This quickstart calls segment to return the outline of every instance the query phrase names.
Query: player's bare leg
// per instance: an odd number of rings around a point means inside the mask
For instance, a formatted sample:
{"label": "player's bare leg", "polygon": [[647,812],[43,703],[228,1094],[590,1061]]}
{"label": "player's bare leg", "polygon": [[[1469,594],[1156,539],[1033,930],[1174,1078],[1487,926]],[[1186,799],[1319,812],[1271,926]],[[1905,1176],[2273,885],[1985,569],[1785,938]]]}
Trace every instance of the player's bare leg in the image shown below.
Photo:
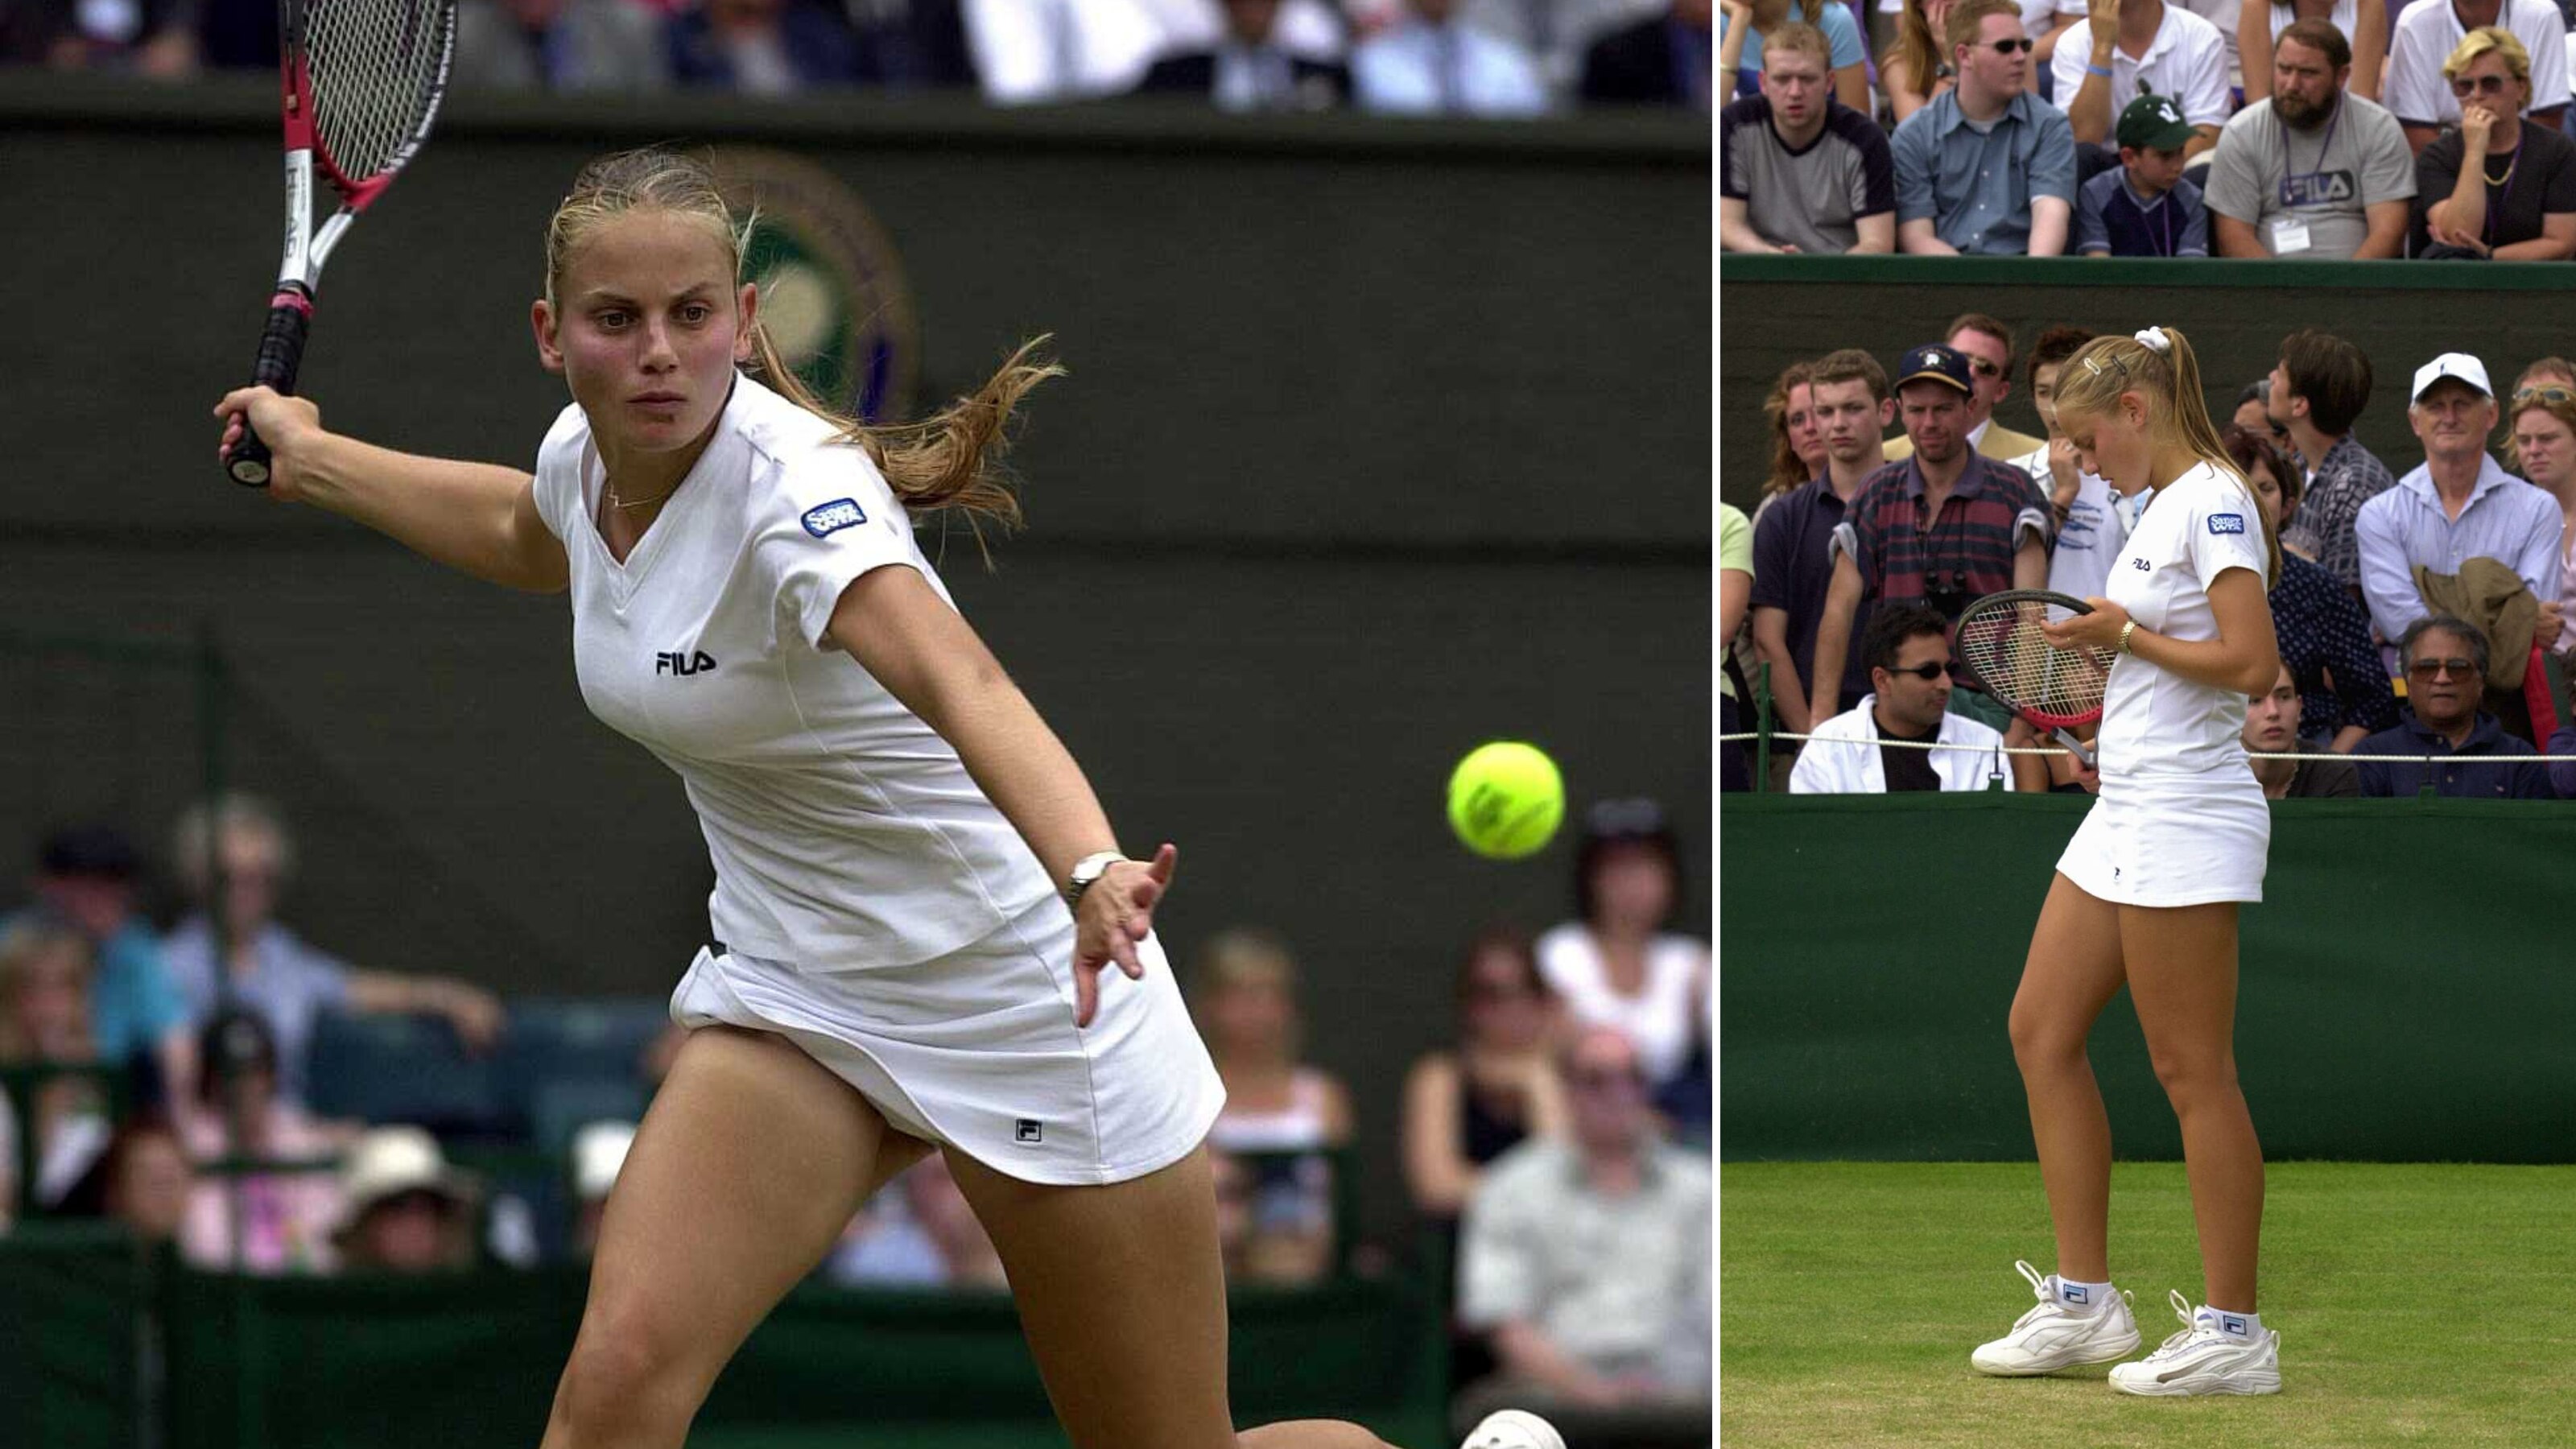
{"label": "player's bare leg", "polygon": [[2085,892],[2062,875],[2054,877],[2035,929],[2021,982],[2010,1010],[2009,1032],[2028,1098],[2028,1108],[2056,1239],[2056,1273],[2078,1282],[2108,1282],[2107,1223],[2112,1144],[2107,1112],[2085,1047],[2091,1028],[2124,980],[2120,908]]}
{"label": "player's bare leg", "polygon": [[927,1144],[895,1130],[855,1091],[783,1037],[709,1026],[691,1033],[646,1116],[606,1207],[582,1323],[557,1391],[544,1440],[545,1449],[651,1449],[678,1446],[717,1375],[752,1329],[830,1248],[871,1190],[927,1152]]}
{"label": "player's bare leg", "polygon": [[2121,936],[2132,998],[2154,1067],[2179,1119],[2194,1211],[2204,1261],[2206,1304],[2240,1313],[2256,1312],[2257,1261],[2264,1188],[2262,1153],[2237,1076],[2232,1047],[2238,976],[2237,905],[2224,902],[2177,908],[2121,908]]}
{"label": "player's bare leg", "polygon": [[1012,1179],[951,1148],[946,1154],[953,1173],[1004,1260],[1029,1343],[1060,1420],[1078,1449],[1316,1449],[1386,1449],[1381,1440],[1356,1425],[1329,1420],[1272,1424],[1236,1436],[1229,1407],[1226,1305],[1210,1169],[1204,1147],[1179,1162],[1145,1177],[1109,1186],[1041,1186]]}

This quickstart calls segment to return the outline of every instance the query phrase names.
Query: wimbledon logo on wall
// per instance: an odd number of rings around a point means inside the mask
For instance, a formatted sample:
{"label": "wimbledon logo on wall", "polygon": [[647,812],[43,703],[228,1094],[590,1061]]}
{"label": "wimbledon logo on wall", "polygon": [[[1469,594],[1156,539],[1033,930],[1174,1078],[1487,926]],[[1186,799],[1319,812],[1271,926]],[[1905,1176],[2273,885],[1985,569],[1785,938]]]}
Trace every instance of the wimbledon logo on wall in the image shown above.
{"label": "wimbledon logo on wall", "polygon": [[890,238],[855,192],[821,166],[785,153],[760,148],[718,147],[711,158],[724,193],[739,215],[757,216],[746,254],[746,274],[761,285],[760,314],[782,358],[823,402],[873,423],[899,418],[910,409],[919,360],[918,328],[909,287]]}

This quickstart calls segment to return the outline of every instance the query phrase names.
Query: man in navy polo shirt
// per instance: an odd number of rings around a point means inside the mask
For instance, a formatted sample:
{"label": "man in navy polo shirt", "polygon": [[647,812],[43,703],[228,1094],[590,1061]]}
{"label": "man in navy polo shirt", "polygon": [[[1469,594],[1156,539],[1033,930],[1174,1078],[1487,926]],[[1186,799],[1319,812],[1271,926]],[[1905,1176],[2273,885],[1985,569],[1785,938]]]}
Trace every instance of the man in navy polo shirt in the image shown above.
{"label": "man in navy polo shirt", "polygon": [[2116,134],[2121,164],[2094,177],[2080,189],[2076,225],[2076,250],[2087,256],[2150,257],[2207,257],[2208,219],[2199,188],[2183,175],[2186,145],[2200,134],[2169,97],[2151,93],[2139,96],[2120,115]]}
{"label": "man in navy polo shirt", "polygon": [[[1809,373],[1810,410],[1824,438],[1827,466],[1824,475],[1778,498],[1763,511],[1754,532],[1754,573],[1750,604],[1756,651],[1771,667],[1771,689],[1780,723],[1790,733],[1805,733],[1813,721],[1806,702],[1816,636],[1834,566],[1832,532],[1843,522],[1849,503],[1885,465],[1881,435],[1896,411],[1885,371],[1865,350],[1841,349],[1813,363]],[[1873,688],[1867,664],[1854,650],[1840,697],[1855,699]]]}
{"label": "man in navy polo shirt", "polygon": [[1895,374],[1900,417],[1915,450],[1909,459],[1881,468],[1852,500],[1833,536],[1835,563],[1814,651],[1811,715],[1821,719],[1835,714],[1856,616],[1863,604],[1886,599],[1921,599],[1952,621],[1978,596],[2011,588],[2044,588],[2048,564],[2049,506],[2028,472],[2009,462],[1985,459],[1967,445],[1967,424],[1974,377],[1963,355],[1943,344],[1929,344],[1908,351]]}

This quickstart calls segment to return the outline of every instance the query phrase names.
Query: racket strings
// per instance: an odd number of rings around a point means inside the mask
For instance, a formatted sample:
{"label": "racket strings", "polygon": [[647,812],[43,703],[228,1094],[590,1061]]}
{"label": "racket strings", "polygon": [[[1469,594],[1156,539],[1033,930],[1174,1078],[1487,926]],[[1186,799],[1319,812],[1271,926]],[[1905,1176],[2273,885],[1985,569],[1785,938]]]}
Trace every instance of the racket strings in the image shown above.
{"label": "racket strings", "polygon": [[427,126],[443,86],[453,30],[453,9],[448,0],[318,0],[308,6],[303,30],[317,134],[335,169],[351,183],[362,182],[398,167]]}
{"label": "racket strings", "polygon": [[2098,646],[2064,650],[2049,643],[2040,630],[2046,616],[2044,604],[2033,602],[1963,618],[1955,638],[1961,659],[1997,699],[2013,707],[2047,716],[2078,717],[2100,709],[2115,652]]}

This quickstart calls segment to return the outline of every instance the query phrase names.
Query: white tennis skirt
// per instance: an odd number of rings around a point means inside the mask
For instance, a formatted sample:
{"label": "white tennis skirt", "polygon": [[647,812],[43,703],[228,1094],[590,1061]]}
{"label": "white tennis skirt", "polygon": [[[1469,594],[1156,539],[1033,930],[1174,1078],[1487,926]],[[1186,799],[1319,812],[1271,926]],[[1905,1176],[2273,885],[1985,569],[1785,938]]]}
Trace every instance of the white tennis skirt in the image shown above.
{"label": "white tennis skirt", "polygon": [[1204,1138],[1225,1103],[1223,1088],[1156,938],[1138,944],[1144,978],[1131,981],[1114,965],[1100,974],[1098,1010],[1087,1030],[1075,1027],[1074,923],[1064,903],[1051,896],[991,935],[945,956],[898,968],[796,965],[703,947],[673,993],[671,1016],[686,1028],[718,1024],[781,1034],[859,1091],[897,1129],[934,1143],[949,1144],[1008,1176],[1043,1184],[1107,1184],[1143,1176],[1184,1158]]}
{"label": "white tennis skirt", "polygon": [[2119,904],[2156,907],[2187,906],[2221,901],[2260,902],[2268,860],[2270,810],[2261,786],[2248,769],[2238,767],[2191,775],[2103,776],[2100,793],[2060,858],[2057,870],[2090,895]]}

